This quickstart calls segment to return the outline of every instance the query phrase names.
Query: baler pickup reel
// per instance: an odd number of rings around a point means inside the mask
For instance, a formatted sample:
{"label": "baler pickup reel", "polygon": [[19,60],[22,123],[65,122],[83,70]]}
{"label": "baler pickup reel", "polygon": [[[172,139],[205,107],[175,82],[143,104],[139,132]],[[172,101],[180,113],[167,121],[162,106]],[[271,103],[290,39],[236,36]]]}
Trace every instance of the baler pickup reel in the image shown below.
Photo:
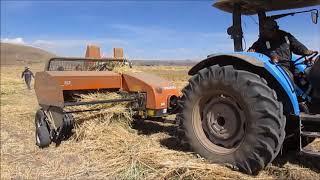
{"label": "baler pickup reel", "polygon": [[[91,108],[87,105],[108,104],[112,104],[125,102],[129,102],[131,106],[132,110],[137,111],[145,109],[145,98],[144,94],[136,93],[137,94],[130,95],[130,97],[125,98],[109,99],[105,100],[89,101],[67,101],[63,103],[63,106],[51,106],[41,105],[42,108],[37,111],[36,116],[36,125],[38,129],[42,124],[49,129],[50,141],[55,142],[58,146],[62,140],[69,138],[72,134],[72,130],[74,127],[74,119],[72,114],[93,111],[99,111],[103,109],[99,108]],[[85,106],[89,108],[78,110],[65,110],[69,107],[80,106]],[[41,142],[37,142],[39,146]]]}
{"label": "baler pickup reel", "polygon": [[[35,77],[35,89],[39,105],[41,108],[37,111],[35,120],[36,128],[36,142],[39,147],[47,147],[52,141],[58,145],[63,140],[69,138],[74,127],[74,119],[72,114],[90,111],[98,111],[102,108],[91,108],[76,110],[70,110],[70,106],[82,106],[102,104],[111,104],[127,102],[137,117],[144,118],[162,117],[177,111],[178,107],[177,102],[180,95],[178,90],[172,83],[153,75],[140,72],[117,73],[104,69],[88,68],[91,67],[97,67],[110,63],[114,63],[114,61],[95,59],[71,58],[54,58],[48,61],[45,71],[37,73]],[[104,93],[115,92],[122,95],[122,98],[87,101],[79,101],[79,95],[86,94],[95,92]],[[80,72],[79,67],[86,70]],[[122,65],[126,65],[124,62]]]}

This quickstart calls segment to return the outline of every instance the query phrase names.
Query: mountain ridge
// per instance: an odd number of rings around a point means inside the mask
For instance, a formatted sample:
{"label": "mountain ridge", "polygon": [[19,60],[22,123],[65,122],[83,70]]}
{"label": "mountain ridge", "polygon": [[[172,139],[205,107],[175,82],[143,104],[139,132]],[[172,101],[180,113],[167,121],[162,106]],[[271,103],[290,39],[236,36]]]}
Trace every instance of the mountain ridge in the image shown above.
{"label": "mountain ridge", "polygon": [[17,44],[9,43],[5,43],[1,42],[1,66],[4,65],[26,65],[36,63],[41,63],[45,62],[52,57],[56,56],[55,54],[39,48],[26,45]]}

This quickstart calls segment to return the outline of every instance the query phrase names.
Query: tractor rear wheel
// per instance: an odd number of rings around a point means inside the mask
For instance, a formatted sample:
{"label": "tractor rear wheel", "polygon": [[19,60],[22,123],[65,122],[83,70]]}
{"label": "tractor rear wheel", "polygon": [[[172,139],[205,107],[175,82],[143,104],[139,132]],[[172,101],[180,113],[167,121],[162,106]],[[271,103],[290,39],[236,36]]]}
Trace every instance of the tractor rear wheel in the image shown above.
{"label": "tractor rear wheel", "polygon": [[266,81],[258,75],[242,70],[237,70],[230,66],[225,66],[221,67],[216,65],[201,70],[189,80],[189,84],[183,89],[183,95],[181,105],[183,109],[179,122],[179,131],[183,141],[188,143],[189,147],[197,153],[213,162],[227,164],[243,172],[250,174],[256,174],[275,158],[279,152],[285,137],[285,117],[283,113],[282,103],[278,101],[275,91],[269,88]]}

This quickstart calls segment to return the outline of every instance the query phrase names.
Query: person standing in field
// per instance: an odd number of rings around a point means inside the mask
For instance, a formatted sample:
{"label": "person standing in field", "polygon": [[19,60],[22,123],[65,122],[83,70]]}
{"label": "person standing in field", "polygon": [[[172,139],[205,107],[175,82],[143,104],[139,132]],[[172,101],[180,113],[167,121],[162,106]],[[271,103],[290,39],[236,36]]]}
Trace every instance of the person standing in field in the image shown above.
{"label": "person standing in field", "polygon": [[21,78],[24,78],[26,84],[29,90],[31,90],[31,81],[33,77],[34,79],[34,75],[33,74],[28,67],[25,67],[25,69],[22,73]]}

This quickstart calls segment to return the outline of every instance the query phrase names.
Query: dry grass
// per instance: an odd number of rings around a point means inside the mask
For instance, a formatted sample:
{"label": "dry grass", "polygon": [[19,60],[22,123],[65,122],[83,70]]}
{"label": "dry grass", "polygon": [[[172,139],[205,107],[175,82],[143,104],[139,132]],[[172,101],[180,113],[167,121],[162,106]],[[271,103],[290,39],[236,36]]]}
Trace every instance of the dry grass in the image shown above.
{"label": "dry grass", "polygon": [[[277,160],[274,164],[269,166],[257,176],[248,176],[219,165],[209,163],[205,160],[190,152],[183,151],[176,139],[172,136],[175,128],[172,124],[149,121],[135,121],[131,123],[130,111],[125,104],[114,106],[96,116],[90,113],[78,115],[77,120],[78,127],[73,136],[58,147],[52,145],[48,148],[44,149],[37,148],[34,141],[34,113],[38,107],[34,91],[27,90],[19,76],[24,67],[1,67],[1,179],[54,179],[105,179],[109,178],[124,179],[254,179],[319,179],[319,168],[305,157],[300,157],[290,154],[285,158]],[[137,67],[138,70],[152,72],[175,82],[178,87],[182,87],[187,81],[186,71],[190,67],[163,67]],[[98,98],[105,99],[104,95],[96,94],[82,97],[85,100]],[[39,71],[43,68],[36,64],[31,70]],[[320,147],[319,140],[313,144],[316,149]],[[119,95],[111,94],[117,97]]]}
{"label": "dry grass", "polygon": [[112,71],[115,72],[119,73],[132,72],[141,72],[141,71],[135,68],[130,68],[129,66],[123,65],[116,65],[113,69]]}

